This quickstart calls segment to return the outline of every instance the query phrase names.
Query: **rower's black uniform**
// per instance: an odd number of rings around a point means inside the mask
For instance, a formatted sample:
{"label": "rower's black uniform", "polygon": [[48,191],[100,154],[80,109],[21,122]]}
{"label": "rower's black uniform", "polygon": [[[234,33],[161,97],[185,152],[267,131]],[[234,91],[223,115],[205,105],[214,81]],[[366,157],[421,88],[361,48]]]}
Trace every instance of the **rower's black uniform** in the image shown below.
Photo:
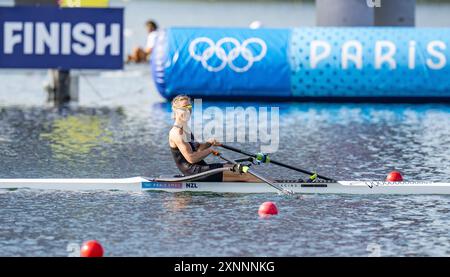
{"label": "rower's black uniform", "polygon": [[[198,162],[193,164],[188,162],[179,150],[178,148],[174,148],[170,147],[172,155],[178,168],[185,176],[189,176],[207,171],[218,168],[221,168],[225,165],[222,163],[215,163],[209,164],[202,160]],[[219,173],[197,179],[194,181],[209,182],[223,182],[223,172],[219,172]],[[191,140],[189,143],[193,151],[197,151],[198,147],[199,147],[199,143],[195,142],[193,134],[191,132]]]}

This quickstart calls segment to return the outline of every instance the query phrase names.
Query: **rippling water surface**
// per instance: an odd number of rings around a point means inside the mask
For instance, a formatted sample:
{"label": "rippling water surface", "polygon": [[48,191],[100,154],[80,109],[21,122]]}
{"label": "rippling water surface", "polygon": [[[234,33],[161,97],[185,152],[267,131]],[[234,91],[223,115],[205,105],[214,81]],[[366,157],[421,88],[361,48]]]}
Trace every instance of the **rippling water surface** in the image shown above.
{"label": "rippling water surface", "polygon": [[[365,256],[379,249],[382,256],[450,256],[450,196],[373,196],[309,195],[300,200],[270,194],[240,195],[98,192],[83,193],[18,190],[0,192],[0,256],[68,256],[72,245],[90,239],[102,241],[107,256]],[[155,91],[146,66],[128,66],[120,72],[74,72],[80,75],[80,100],[78,106],[58,111],[47,104],[42,85],[47,79],[45,71],[0,70],[0,178],[89,177],[95,178],[166,175],[177,173],[168,149],[167,133],[171,125],[170,111]],[[406,180],[450,181],[450,106],[434,104],[415,105],[404,104],[224,103],[204,103],[205,107],[213,105],[224,111],[227,106],[276,106],[280,108],[280,148],[271,157],[340,179],[383,179],[388,171],[395,169],[402,171]],[[193,24],[246,26],[250,21],[265,15],[267,10],[255,3],[245,4],[243,13],[223,13],[231,4],[212,4],[212,14],[201,13],[201,17],[182,16],[192,3],[173,5],[166,1],[133,1],[126,10],[126,24],[136,32],[127,39],[127,50],[143,37],[142,22],[149,16],[148,11],[156,11],[163,15],[160,21],[164,26]],[[300,17],[302,25],[314,25],[313,8],[309,4],[284,4],[263,23],[280,28],[279,15],[291,11],[285,25],[295,25]],[[431,5],[418,7],[418,26],[448,26],[448,5],[438,6]],[[278,203],[280,214],[268,220],[258,219],[257,209],[264,200]],[[261,173],[274,177],[301,177],[295,173],[269,165],[262,168]],[[250,151],[258,151],[260,143],[236,144]],[[181,16],[167,15],[169,10]],[[231,22],[227,14],[234,14]]]}
{"label": "rippling water surface", "polygon": [[[96,238],[104,244],[108,256],[289,256],[364,256],[370,254],[370,249],[379,244],[381,256],[395,255],[418,256],[429,255],[446,256],[450,255],[448,228],[450,222],[449,213],[450,198],[434,196],[389,197],[383,196],[305,196],[303,200],[296,200],[274,195],[200,195],[157,193],[143,194],[130,194],[115,192],[77,193],[16,191],[0,195],[0,200],[3,206],[0,215],[2,219],[0,248],[3,255],[62,256],[68,255],[67,248],[68,244]],[[279,216],[267,220],[257,219],[256,210],[261,201],[274,200],[280,208]]]}
{"label": "rippling water surface", "polygon": [[[381,255],[450,256],[450,198],[442,196],[377,196],[309,195],[300,200],[270,194],[254,195],[241,195],[189,194],[104,192],[84,193],[19,190],[0,192],[0,255],[68,256],[67,245],[94,238],[104,243],[108,255],[155,256],[185,255],[190,256],[230,255],[247,256],[273,255],[278,256],[363,256],[379,246]],[[271,155],[286,162],[299,165],[339,179],[382,179],[389,170],[396,169],[402,171],[407,180],[450,180],[450,107],[445,105],[421,105],[246,103],[242,106],[278,106],[280,110],[280,150]],[[168,106],[154,96],[145,105],[121,106],[119,101],[106,107],[91,105],[60,111],[45,106],[4,106],[0,108],[0,165],[2,178],[85,177],[108,177],[151,176],[177,173],[168,149],[167,134],[171,121]],[[266,220],[258,219],[257,208],[264,201],[276,201],[280,210],[279,216]],[[276,177],[299,177],[291,172],[272,166],[265,166],[261,172]],[[238,103],[205,103],[205,107],[214,105],[223,110]],[[249,150],[258,150],[259,143],[242,145]],[[149,97],[137,92],[132,94],[136,99]]]}

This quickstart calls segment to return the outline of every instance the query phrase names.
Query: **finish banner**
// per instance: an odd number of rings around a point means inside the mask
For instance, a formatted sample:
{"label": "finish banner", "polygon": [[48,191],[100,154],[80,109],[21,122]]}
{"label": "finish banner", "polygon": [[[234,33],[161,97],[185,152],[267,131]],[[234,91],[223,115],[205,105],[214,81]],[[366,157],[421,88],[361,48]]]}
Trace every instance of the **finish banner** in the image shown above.
{"label": "finish banner", "polygon": [[123,65],[123,8],[70,8],[46,7],[0,7],[0,67],[7,68],[46,68],[69,69],[121,69]]}

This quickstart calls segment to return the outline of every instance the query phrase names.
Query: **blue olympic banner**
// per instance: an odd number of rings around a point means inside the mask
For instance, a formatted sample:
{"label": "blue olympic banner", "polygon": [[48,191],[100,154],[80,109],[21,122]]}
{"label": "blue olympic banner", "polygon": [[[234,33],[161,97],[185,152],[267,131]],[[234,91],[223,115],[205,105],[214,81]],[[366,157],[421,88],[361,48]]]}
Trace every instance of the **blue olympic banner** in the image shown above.
{"label": "blue olympic banner", "polygon": [[70,69],[123,69],[123,8],[69,8],[47,7],[0,7],[0,68],[47,68]]}
{"label": "blue olympic banner", "polygon": [[[188,90],[190,94],[217,97],[223,96],[223,91],[230,95],[243,95],[257,90],[260,96],[270,96],[276,93],[280,93],[287,97],[290,93],[290,71],[287,52],[289,37],[289,29],[272,29],[257,30],[243,29],[171,28],[159,36],[154,54],[152,67],[156,84],[164,96],[169,97],[174,94]],[[267,61],[271,61],[268,67]]]}
{"label": "blue olympic banner", "polygon": [[273,98],[369,98],[383,100],[387,98],[450,98],[450,28],[443,28],[366,27],[368,28],[318,28],[266,29],[180,28],[170,29],[160,35],[152,59],[153,76],[159,91],[163,96],[170,98],[180,93],[203,97],[254,98],[268,99]]}

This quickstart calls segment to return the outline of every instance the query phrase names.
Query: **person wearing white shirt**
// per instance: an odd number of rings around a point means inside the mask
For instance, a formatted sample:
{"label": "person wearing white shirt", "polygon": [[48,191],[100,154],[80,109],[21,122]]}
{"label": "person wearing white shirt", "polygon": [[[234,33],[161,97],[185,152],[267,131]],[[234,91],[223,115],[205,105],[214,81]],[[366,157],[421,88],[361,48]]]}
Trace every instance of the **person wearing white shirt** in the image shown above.
{"label": "person wearing white shirt", "polygon": [[146,44],[144,49],[139,47],[135,47],[130,55],[128,55],[127,62],[128,63],[132,62],[137,63],[139,63],[148,62],[151,54],[155,45],[157,36],[158,34],[158,26],[156,22],[152,20],[150,20],[146,22],[147,32],[148,30],[148,32]]}

